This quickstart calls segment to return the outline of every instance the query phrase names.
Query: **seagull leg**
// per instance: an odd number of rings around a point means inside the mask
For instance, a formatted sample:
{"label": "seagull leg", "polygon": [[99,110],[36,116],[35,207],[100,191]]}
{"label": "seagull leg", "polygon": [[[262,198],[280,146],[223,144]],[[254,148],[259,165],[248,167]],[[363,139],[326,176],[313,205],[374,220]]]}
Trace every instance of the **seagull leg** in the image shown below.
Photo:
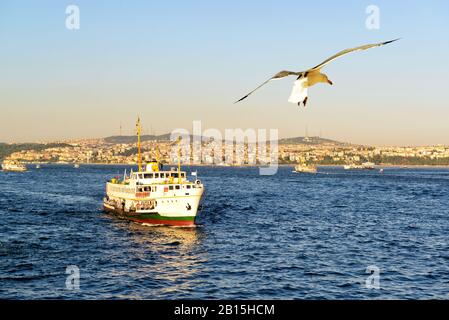
{"label": "seagull leg", "polygon": [[308,97],[306,97],[303,102],[304,106],[305,108],[307,103]]}

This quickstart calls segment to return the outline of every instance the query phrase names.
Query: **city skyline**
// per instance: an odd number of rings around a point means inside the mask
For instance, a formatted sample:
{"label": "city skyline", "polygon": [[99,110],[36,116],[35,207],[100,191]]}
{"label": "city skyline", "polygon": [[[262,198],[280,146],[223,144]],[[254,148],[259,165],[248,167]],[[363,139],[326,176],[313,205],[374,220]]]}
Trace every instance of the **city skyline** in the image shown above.
{"label": "city skyline", "polygon": [[[124,134],[132,134],[137,113],[142,117],[144,131],[150,129],[159,134],[167,133],[176,128],[190,129],[192,121],[201,120],[206,128],[250,128],[279,129],[279,138],[303,136],[307,126],[310,136],[320,136],[339,141],[367,145],[449,145],[448,107],[449,93],[444,87],[448,82],[449,67],[444,58],[449,54],[449,44],[442,40],[449,25],[446,15],[449,4],[443,1],[421,2],[373,2],[380,9],[380,29],[370,31],[365,25],[367,3],[351,3],[339,4],[324,2],[312,5],[305,2],[226,2],[212,5],[205,1],[177,4],[177,11],[169,10],[173,4],[136,2],[133,6],[103,1],[73,1],[80,9],[80,30],[67,30],[65,24],[67,3],[44,1],[38,3],[5,1],[0,4],[0,39],[5,46],[0,53],[0,65],[3,75],[0,79],[0,142],[28,142],[96,138],[118,135],[120,123]],[[312,90],[313,99],[306,109],[288,104],[285,98],[291,87],[291,81],[285,80],[274,83],[241,105],[233,105],[234,101],[259,81],[283,68],[297,70],[307,68],[342,49],[362,44],[398,38],[404,39],[392,46],[344,57],[326,70],[335,87],[318,86]],[[305,29],[319,15],[319,26]]]}
{"label": "city skyline", "polygon": [[[421,165],[444,166],[449,165],[449,146],[399,147],[390,146],[376,147],[344,144],[329,140],[312,137],[303,139],[287,140],[282,140],[275,146],[258,143],[258,149],[253,145],[242,143],[235,143],[228,140],[218,144],[207,139],[199,145],[194,146],[191,139],[187,148],[185,143],[181,148],[181,165],[251,165],[272,163],[275,158],[275,164],[312,163],[323,165],[347,165],[357,163],[368,162],[380,165]],[[120,139],[116,136],[109,139],[86,140],[44,145],[26,145],[22,148],[18,147],[0,151],[0,157],[12,162],[41,163],[123,164],[134,165],[138,162],[139,152],[133,139]],[[141,140],[141,156],[144,161],[150,161],[156,158],[165,163],[177,164],[179,148],[166,138],[156,140]]]}

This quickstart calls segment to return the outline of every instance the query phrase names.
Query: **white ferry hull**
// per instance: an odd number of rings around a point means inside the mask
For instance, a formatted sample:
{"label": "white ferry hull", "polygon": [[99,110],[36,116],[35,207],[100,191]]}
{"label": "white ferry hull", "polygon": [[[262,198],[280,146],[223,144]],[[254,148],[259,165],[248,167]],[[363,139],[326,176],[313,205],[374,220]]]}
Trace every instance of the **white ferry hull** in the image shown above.
{"label": "white ferry hull", "polygon": [[188,194],[178,195],[170,195],[168,191],[164,194],[155,194],[148,197],[138,197],[125,193],[120,193],[112,191],[108,182],[107,193],[107,197],[104,201],[104,210],[118,215],[119,217],[143,224],[158,225],[185,226],[186,227],[195,225],[195,221],[203,192],[203,187],[189,190]]}

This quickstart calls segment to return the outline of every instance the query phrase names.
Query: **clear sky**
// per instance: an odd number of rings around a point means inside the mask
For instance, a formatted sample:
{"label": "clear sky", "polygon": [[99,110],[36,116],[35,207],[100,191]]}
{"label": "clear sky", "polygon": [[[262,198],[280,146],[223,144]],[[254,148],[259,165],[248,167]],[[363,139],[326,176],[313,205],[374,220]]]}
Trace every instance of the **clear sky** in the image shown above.
{"label": "clear sky", "polygon": [[[193,120],[202,120],[203,128],[278,128],[281,137],[301,136],[308,125],[309,134],[363,144],[396,145],[449,144],[449,1],[435,1],[282,1],[209,1],[109,1],[53,0],[39,1],[1,0],[0,8],[0,142],[33,141],[75,138],[101,137],[118,134],[121,122],[124,135],[133,133],[136,115],[140,114],[145,132],[166,133],[177,127],[190,129]],[[399,38],[404,39],[391,45],[349,55],[323,69],[335,86],[319,85],[311,89],[307,109],[301,108],[287,102],[293,78],[274,82],[239,104],[232,103],[277,71],[284,69],[302,70],[315,65],[341,49],[363,44]],[[65,25],[66,5],[77,4],[80,10],[80,30],[68,30]],[[376,4],[380,10],[380,30],[366,29],[366,6]]]}

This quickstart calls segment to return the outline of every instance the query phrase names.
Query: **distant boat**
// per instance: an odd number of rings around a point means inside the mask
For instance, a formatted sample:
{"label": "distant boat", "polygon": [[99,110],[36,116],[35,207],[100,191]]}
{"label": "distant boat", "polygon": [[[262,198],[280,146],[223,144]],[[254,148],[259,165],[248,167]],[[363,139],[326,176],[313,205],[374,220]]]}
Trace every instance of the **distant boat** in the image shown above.
{"label": "distant boat", "polygon": [[17,161],[4,161],[1,166],[3,171],[22,172],[28,171],[27,170],[27,166]]}
{"label": "distant boat", "polygon": [[79,167],[80,169],[80,165],[76,163],[74,164],[74,168],[78,169]]}
{"label": "distant boat", "polygon": [[296,165],[293,172],[298,173],[306,173],[313,174],[317,173],[317,167],[313,165],[299,164],[297,165]]}
{"label": "distant boat", "polygon": [[231,166],[231,164],[225,163],[218,163],[217,166],[227,166],[227,167]]}
{"label": "distant boat", "polygon": [[40,169],[41,168],[40,164],[38,164],[35,166],[36,169]]}
{"label": "distant boat", "polygon": [[375,169],[375,163],[369,162],[364,162],[366,163],[358,164],[354,164],[344,165],[344,169],[347,170],[371,170]]}

